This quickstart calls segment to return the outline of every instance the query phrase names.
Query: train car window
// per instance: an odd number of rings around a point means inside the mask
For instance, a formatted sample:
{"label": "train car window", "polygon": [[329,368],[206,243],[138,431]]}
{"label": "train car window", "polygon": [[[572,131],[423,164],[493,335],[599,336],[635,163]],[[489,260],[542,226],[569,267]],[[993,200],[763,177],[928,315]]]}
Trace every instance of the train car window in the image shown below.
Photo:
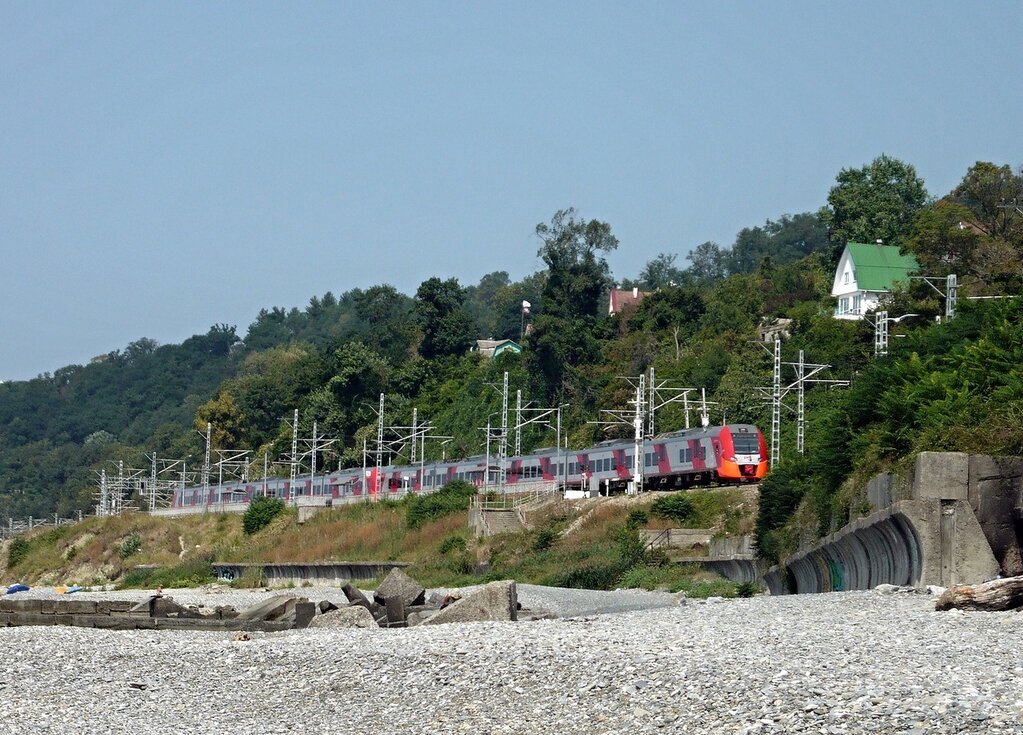
{"label": "train car window", "polygon": [[759,450],[757,435],[752,433],[741,433],[735,432],[732,435],[734,449],[737,454],[756,454]]}

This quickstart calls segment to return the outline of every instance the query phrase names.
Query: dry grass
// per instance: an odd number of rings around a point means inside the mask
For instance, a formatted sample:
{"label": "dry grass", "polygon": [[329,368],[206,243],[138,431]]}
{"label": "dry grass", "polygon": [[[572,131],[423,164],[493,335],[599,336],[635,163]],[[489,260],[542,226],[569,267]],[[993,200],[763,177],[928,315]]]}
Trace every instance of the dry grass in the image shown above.
{"label": "dry grass", "polygon": [[[323,511],[300,526],[292,509],[274,519],[268,527],[250,537],[243,533],[241,515],[210,514],[167,519],[134,513],[112,518],[88,518],[76,526],[39,529],[26,537],[32,546],[29,554],[15,569],[1,569],[4,581],[23,581],[30,584],[93,584],[118,579],[141,563],[168,567],[201,559],[258,563],[336,561],[401,560],[411,562],[427,584],[471,583],[477,564],[490,560],[496,574],[511,574],[523,581],[541,581],[575,564],[585,565],[615,559],[617,534],[634,510],[647,510],[657,496],[645,495],[635,498],[615,498],[552,504],[531,514],[536,530],[479,541],[470,534],[465,512],[454,512],[410,530],[406,524],[405,506],[388,503],[363,503]],[[723,532],[746,532],[755,518],[755,490],[746,489],[690,492],[701,523]],[[136,533],[140,543],[139,551],[123,558],[120,552],[123,541]],[[648,528],[662,527],[659,519],[649,516]]]}

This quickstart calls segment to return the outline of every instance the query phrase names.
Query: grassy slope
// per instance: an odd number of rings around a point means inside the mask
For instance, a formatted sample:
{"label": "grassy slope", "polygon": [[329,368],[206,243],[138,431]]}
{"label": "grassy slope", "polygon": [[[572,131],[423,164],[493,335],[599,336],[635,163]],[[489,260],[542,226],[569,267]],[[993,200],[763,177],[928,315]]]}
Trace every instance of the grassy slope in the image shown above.
{"label": "grassy slope", "polygon": [[[262,531],[249,537],[242,532],[241,515],[214,514],[169,519],[133,514],[108,519],[90,518],[75,526],[39,530],[24,537],[29,542],[23,559],[13,568],[7,569],[7,548],[0,555],[0,574],[5,582],[24,581],[33,584],[96,584],[112,580],[154,587],[158,578],[129,574],[136,565],[153,564],[177,570],[158,579],[168,587],[177,578],[201,584],[203,566],[211,560],[261,562],[398,559],[413,562],[412,574],[427,586],[458,585],[481,581],[477,564],[489,561],[489,577],[511,577],[523,582],[572,584],[566,575],[573,570],[614,569],[619,576],[603,583],[684,589],[700,574],[677,565],[657,565],[665,560],[656,557],[623,562],[623,557],[636,551],[625,533],[630,512],[648,510],[654,496],[574,503],[556,503],[536,514],[534,530],[477,541],[467,526],[465,512],[450,513],[413,529],[407,528],[404,504],[361,504],[325,511],[300,526],[293,512],[286,511]],[[721,490],[689,493],[698,513],[683,526],[712,528],[723,533],[748,532],[756,509],[749,491]],[[645,527],[656,528],[678,525],[651,516]],[[728,586],[711,588],[710,593],[730,593]],[[137,535],[139,549],[126,555]]]}

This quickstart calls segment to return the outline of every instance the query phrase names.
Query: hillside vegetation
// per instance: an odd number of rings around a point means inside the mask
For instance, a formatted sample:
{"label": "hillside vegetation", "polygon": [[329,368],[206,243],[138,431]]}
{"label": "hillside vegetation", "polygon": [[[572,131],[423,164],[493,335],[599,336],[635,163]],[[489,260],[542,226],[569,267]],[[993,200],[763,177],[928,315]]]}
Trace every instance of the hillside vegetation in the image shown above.
{"label": "hillside vegetation", "polygon": [[[821,211],[787,215],[741,230],[729,247],[706,241],[692,249],[683,268],[673,252],[656,256],[633,278],[613,278],[606,257],[621,246],[610,225],[563,209],[535,228],[541,270],[516,282],[503,272],[488,273],[475,286],[433,275],[410,297],[387,285],[313,297],[304,309],[264,308],[241,337],[233,326],[220,325],[179,345],[159,346],[146,338],[95,360],[28,381],[0,385],[0,518],[89,510],[99,469],[147,466],[146,453],[188,460],[194,470],[204,451],[197,430],[212,424],[215,449],[251,449],[255,475],[267,455],[272,473],[287,473],[277,462],[290,448],[290,431],[281,418],[298,408],[303,436],[317,430],[338,440],[319,460],[321,466],[359,466],[363,443],[374,446],[377,396],[386,393],[385,422],[408,427],[414,408],[451,442],[426,444],[427,458],[467,456],[484,452],[481,425],[500,408],[500,394],[492,388],[508,371],[511,387],[537,406],[567,406],[562,419],[572,448],[629,433],[629,428],[605,430],[592,423],[604,410],[626,408],[632,390],[622,378],[655,368],[658,379],[706,391],[713,422],[749,422],[768,429],[770,416],[758,389],[772,380],[771,358],[758,342],[758,328],[779,318],[790,319],[782,360],[793,363],[802,349],[808,362],[832,364],[830,376],[853,381],[848,391],[814,387],[807,392],[806,454],[795,455],[795,421],[784,413],[780,462],[763,486],[757,533],[760,552],[773,561],[794,548],[802,538],[828,532],[868,509],[856,488],[872,473],[900,466],[922,448],[1019,453],[1021,305],[1013,299],[970,302],[968,297],[1016,297],[1023,286],[1023,213],[1023,176],[1008,166],[977,162],[955,189],[939,198],[932,197],[911,165],[883,155],[865,166],[840,171]],[[847,241],[872,242],[878,239],[914,254],[928,277],[959,276],[960,306],[955,320],[937,325],[945,303],[928,283],[912,281],[889,298],[889,313],[920,315],[894,325],[890,356],[875,360],[871,323],[834,320],[830,291],[837,257]],[[488,361],[468,349],[478,337],[522,338],[523,352]],[[614,282],[650,292],[639,305],[608,317],[607,292]],[[534,426],[522,432],[523,450],[555,444],[552,429]],[[659,431],[680,429],[687,419],[676,402],[657,413]],[[281,530],[283,554],[301,554],[301,544]],[[402,551],[382,540],[379,553]]]}
{"label": "hillside vegetation", "polygon": [[[485,539],[475,538],[467,524],[467,502],[439,504],[425,515],[415,499],[354,504],[321,512],[300,525],[294,510],[285,510],[260,531],[246,535],[241,514],[211,514],[179,518],[162,518],[136,513],[102,519],[93,517],[73,526],[36,530],[4,545],[2,580],[50,585],[113,584],[142,587],[196,585],[213,582],[210,561],[260,563],[397,560],[412,562],[410,573],[430,586],[466,585],[497,578],[514,578],[522,582],[607,589],[623,586],[688,590],[696,594],[735,594],[734,586],[721,581],[711,582],[698,569],[669,564],[666,555],[646,550],[637,533],[640,527],[662,528],[680,525],[714,529],[723,534],[747,532],[753,527],[755,509],[742,490],[713,490],[685,495],[690,507],[684,520],[658,518],[653,507],[658,500],[683,494],[554,503],[534,513],[532,530]],[[258,570],[235,583],[241,586],[257,586],[262,582]]]}

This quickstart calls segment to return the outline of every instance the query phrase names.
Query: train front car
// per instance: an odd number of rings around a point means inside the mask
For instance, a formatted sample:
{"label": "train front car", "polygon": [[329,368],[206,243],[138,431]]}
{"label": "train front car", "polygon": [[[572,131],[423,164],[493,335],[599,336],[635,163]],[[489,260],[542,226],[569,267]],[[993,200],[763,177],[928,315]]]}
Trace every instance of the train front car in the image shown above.
{"label": "train front car", "polygon": [[719,482],[757,482],[766,475],[768,468],[768,453],[765,439],[757,427],[750,425],[729,425],[721,428],[718,438],[721,450],[720,462],[717,471]]}

